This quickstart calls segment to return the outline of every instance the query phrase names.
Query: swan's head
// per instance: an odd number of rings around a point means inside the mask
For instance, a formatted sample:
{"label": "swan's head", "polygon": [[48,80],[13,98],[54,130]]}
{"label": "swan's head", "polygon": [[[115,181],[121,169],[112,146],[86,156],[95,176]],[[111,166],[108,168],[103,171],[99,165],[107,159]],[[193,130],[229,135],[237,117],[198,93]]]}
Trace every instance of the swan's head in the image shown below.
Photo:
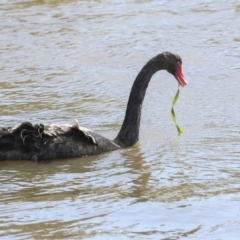
{"label": "swan's head", "polygon": [[170,52],[166,52],[162,54],[164,55],[164,57],[167,61],[167,65],[166,70],[173,75],[180,85],[183,87],[188,84],[184,77],[182,67],[182,60],[180,56],[178,54]]}

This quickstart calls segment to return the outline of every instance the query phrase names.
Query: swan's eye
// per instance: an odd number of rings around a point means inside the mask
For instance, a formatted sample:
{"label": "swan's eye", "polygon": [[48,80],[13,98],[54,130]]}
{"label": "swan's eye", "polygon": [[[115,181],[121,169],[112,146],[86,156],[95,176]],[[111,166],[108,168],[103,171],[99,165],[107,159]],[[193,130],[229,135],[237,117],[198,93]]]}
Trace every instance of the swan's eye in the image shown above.
{"label": "swan's eye", "polygon": [[180,65],[181,67],[182,63],[179,59],[177,62],[178,68],[179,66]]}

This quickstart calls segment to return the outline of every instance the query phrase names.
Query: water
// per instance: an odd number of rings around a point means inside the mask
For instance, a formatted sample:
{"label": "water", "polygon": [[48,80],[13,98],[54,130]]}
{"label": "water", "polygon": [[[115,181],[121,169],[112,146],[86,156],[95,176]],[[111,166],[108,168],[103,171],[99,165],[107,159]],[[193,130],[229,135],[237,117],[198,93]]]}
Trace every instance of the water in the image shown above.
{"label": "water", "polygon": [[178,52],[182,58],[184,74],[190,85],[181,90],[175,109],[179,125],[185,130],[182,136],[178,135],[170,116],[171,101],[177,90],[177,82],[166,72],[157,73],[150,83],[143,106],[140,141],[132,148],[86,158],[51,161],[43,163],[25,162],[0,162],[1,195],[0,208],[0,239],[185,239],[239,239],[240,219],[240,173],[238,168],[240,151],[239,108],[239,81],[240,39],[239,34],[240,4],[235,1],[187,1],[128,0],[101,1],[60,0],[3,0],[0,4],[0,53],[1,59],[0,98],[0,126],[10,126],[28,120],[37,123],[70,123],[73,118],[77,118],[80,124],[111,138],[115,137],[121,125],[131,85],[136,75],[145,62],[158,53],[168,50]]}

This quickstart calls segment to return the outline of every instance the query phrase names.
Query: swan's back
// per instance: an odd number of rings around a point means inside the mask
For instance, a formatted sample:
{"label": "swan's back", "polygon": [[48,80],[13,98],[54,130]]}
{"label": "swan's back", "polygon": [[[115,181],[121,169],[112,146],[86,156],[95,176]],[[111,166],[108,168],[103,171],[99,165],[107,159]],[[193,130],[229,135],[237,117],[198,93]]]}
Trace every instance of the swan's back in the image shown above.
{"label": "swan's back", "polygon": [[19,125],[12,128],[0,128],[0,160],[40,160],[57,159],[79,157],[98,154],[104,152],[114,150],[120,148],[111,141],[92,131],[86,128],[79,126],[77,120],[74,120],[72,125],[69,124],[65,125],[59,125],[55,124],[47,125],[39,124],[33,126],[31,123],[27,122],[22,123]]}

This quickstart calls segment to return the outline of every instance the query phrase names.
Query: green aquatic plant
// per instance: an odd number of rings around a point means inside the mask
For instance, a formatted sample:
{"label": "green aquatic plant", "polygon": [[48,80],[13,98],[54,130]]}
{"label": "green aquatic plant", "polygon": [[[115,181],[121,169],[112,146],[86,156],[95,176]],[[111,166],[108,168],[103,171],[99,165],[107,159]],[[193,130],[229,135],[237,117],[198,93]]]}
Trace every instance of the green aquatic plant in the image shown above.
{"label": "green aquatic plant", "polygon": [[178,82],[178,89],[176,94],[174,98],[173,97],[171,112],[172,119],[175,124],[177,129],[180,135],[181,133],[182,135],[183,131],[177,123],[176,118],[175,111],[174,113],[174,108],[173,108],[179,97],[180,91],[180,85]]}

